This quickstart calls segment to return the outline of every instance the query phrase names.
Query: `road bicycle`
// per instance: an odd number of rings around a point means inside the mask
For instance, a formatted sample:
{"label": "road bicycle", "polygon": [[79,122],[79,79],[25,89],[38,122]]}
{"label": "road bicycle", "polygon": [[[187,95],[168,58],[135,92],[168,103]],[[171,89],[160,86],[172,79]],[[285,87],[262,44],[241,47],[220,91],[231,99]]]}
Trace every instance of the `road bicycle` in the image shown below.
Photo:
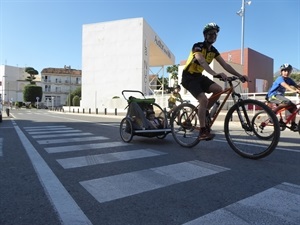
{"label": "road bicycle", "polygon": [[[277,146],[280,136],[280,128],[276,116],[272,110],[262,102],[252,99],[243,99],[240,93],[235,92],[235,88],[242,82],[236,77],[228,77],[226,81],[227,88],[223,91],[212,96],[209,98],[217,98],[224,94],[226,94],[223,100],[219,101],[221,102],[212,118],[208,111],[206,118],[206,125],[210,130],[216,119],[230,96],[232,97],[233,104],[229,109],[225,117],[224,124],[224,133],[227,141],[231,148],[238,154],[243,157],[251,159],[259,159],[267,156],[273,152]],[[184,147],[195,147],[200,141],[198,137],[200,128],[199,123],[198,112],[199,104],[198,106],[188,103],[182,103],[177,107],[170,120],[171,131],[174,138],[178,144]],[[256,115],[256,112],[262,112],[274,121],[273,126],[267,126],[262,132],[258,127],[261,120],[257,121],[253,116]]]}
{"label": "road bicycle", "polygon": [[[292,131],[296,132],[298,131],[300,135],[300,121],[299,119],[297,127],[298,128],[296,131],[292,129],[291,124],[291,120],[292,122],[294,118],[295,119],[298,114],[300,115],[300,103],[296,104],[297,108],[294,112],[289,114],[286,118],[285,113],[286,110],[289,110],[294,107],[291,105],[281,107],[274,106],[276,107],[272,107],[274,112],[276,115],[278,122],[279,122],[280,130],[283,131],[287,128]],[[252,118],[257,121],[261,121],[258,127],[257,131],[258,131],[257,135],[260,136],[261,133],[269,126],[273,126],[273,120],[265,115],[264,116],[263,112],[259,112]],[[267,104],[269,103],[264,103]],[[261,137],[264,138],[266,137]]]}

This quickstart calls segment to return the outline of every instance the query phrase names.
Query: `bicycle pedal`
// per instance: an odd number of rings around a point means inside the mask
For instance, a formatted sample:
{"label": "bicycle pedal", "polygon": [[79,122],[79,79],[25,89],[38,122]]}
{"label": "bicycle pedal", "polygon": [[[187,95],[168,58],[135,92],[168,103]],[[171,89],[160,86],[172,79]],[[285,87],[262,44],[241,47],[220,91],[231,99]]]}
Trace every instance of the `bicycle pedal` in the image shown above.
{"label": "bicycle pedal", "polygon": [[206,141],[210,141],[214,139],[215,135],[214,134],[211,138],[207,139],[204,140]]}

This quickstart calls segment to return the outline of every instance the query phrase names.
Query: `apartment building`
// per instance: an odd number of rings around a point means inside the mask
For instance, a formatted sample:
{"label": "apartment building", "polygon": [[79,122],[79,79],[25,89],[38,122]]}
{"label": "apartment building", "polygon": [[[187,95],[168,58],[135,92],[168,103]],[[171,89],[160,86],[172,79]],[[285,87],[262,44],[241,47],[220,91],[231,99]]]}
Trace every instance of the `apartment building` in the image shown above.
{"label": "apartment building", "polygon": [[44,68],[41,72],[41,84],[43,91],[43,97],[42,102],[45,106],[50,107],[55,107],[59,106],[68,105],[67,102],[68,95],[76,89],[81,86],[81,70],[72,69],[70,66],[64,66],[64,68]]}

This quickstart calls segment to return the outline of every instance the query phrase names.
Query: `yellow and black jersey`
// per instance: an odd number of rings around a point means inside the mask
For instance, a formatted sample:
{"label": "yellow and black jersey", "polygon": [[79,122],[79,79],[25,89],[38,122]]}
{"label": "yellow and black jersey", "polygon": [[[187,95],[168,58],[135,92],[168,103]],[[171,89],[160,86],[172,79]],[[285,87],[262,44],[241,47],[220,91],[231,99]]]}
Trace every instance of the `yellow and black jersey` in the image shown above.
{"label": "yellow and black jersey", "polygon": [[202,73],[204,69],[199,63],[196,59],[195,56],[196,53],[201,53],[205,59],[208,64],[210,64],[213,60],[215,58],[220,55],[220,54],[217,49],[213,46],[212,45],[210,50],[208,50],[206,45],[205,42],[199,42],[194,44],[188,58],[184,68],[184,70],[192,74],[196,73],[197,74]]}

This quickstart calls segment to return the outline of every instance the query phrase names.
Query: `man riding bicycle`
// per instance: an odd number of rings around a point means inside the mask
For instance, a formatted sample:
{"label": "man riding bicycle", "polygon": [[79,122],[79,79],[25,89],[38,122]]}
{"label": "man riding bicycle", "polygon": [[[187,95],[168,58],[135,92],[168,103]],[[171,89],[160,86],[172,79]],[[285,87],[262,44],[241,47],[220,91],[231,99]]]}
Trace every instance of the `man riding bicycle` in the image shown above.
{"label": "man riding bicycle", "polygon": [[217,49],[213,45],[217,38],[218,33],[220,28],[217,24],[213,23],[209,23],[203,28],[204,41],[196,43],[193,46],[186,63],[182,75],[182,86],[186,88],[199,102],[200,108],[199,107],[198,112],[200,127],[199,140],[209,140],[213,139],[214,135],[210,133],[210,129],[205,126],[205,121],[207,110],[211,108],[214,103],[218,100],[219,96],[217,97],[208,99],[205,93],[211,93],[214,95],[222,91],[222,87],[217,84],[206,76],[202,75],[203,70],[205,70],[214,77],[222,78],[224,80],[228,79],[225,73],[217,73],[208,66],[215,58],[221,66],[228,72],[240,78],[243,82],[248,81],[247,76],[244,76],[239,73],[223,59]]}
{"label": "man riding bicycle", "polygon": [[[287,90],[296,93],[300,93],[300,86],[296,84],[294,80],[293,79],[289,77],[293,69],[293,68],[290,64],[286,63],[280,66],[280,74],[281,74],[274,82],[272,86],[269,90],[266,99],[271,103],[278,105],[278,106],[275,110],[289,106],[292,106],[289,110],[290,113],[293,113],[297,108],[295,104],[289,99],[285,97],[285,91]],[[291,130],[296,131],[298,131],[298,127],[296,123],[295,122],[296,117],[294,117],[291,122]]]}

